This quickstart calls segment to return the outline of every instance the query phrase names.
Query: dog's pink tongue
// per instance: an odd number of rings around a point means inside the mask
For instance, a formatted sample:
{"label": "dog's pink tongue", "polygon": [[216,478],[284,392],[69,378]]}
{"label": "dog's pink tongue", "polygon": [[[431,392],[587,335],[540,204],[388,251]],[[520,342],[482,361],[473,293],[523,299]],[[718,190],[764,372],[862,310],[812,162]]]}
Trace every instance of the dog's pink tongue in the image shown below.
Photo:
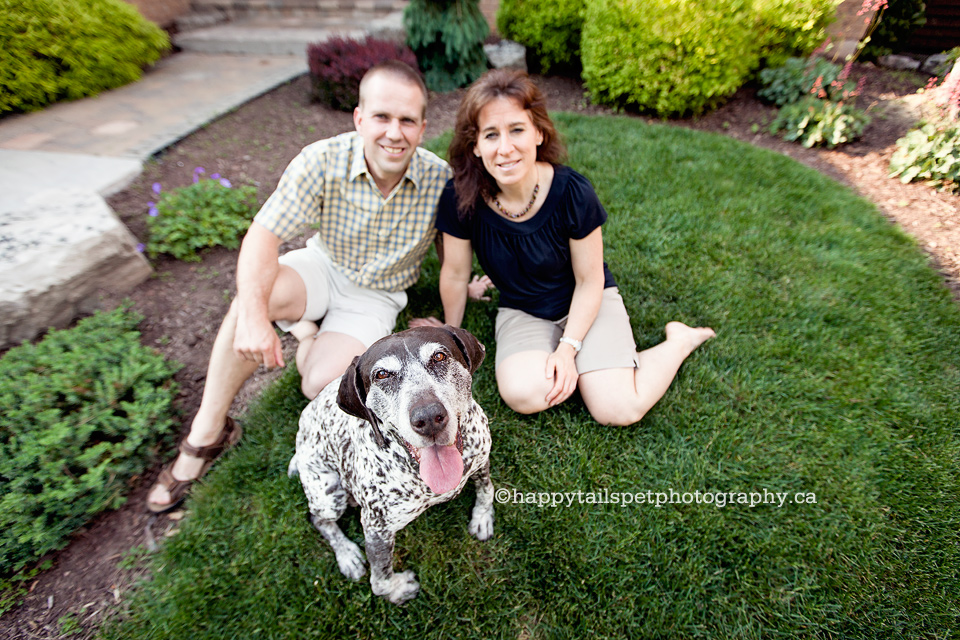
{"label": "dog's pink tongue", "polygon": [[455,445],[443,446],[434,445],[420,450],[420,474],[422,479],[433,492],[439,495],[455,489],[459,483],[463,472],[463,462],[461,454]]}

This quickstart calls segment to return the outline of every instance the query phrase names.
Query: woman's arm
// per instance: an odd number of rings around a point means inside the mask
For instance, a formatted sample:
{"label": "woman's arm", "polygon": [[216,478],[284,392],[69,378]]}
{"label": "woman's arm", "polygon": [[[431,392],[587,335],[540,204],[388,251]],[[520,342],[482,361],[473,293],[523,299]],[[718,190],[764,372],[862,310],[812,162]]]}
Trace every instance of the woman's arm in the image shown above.
{"label": "woman's arm", "polygon": [[457,327],[462,323],[467,297],[467,289],[470,279],[472,267],[472,246],[469,240],[454,237],[449,234],[443,233],[444,257],[440,272],[439,283],[439,289],[444,312],[444,319],[446,324]]}
{"label": "woman's arm", "polygon": [[[581,342],[597,316],[602,297],[604,283],[602,231],[598,226],[593,232],[579,240],[570,239],[571,259],[576,285],[572,297],[568,319],[563,335]],[[576,350],[570,345],[562,341],[553,354],[548,357],[545,374],[547,378],[555,378],[555,384],[546,397],[548,405],[553,406],[566,400],[576,388],[578,377],[575,362]]]}

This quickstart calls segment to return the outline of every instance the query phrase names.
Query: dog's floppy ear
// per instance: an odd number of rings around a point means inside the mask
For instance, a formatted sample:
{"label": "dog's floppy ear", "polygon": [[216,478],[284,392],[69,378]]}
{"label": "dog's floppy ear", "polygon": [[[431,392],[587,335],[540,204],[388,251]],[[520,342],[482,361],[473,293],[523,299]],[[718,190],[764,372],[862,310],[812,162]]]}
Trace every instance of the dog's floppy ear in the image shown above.
{"label": "dog's floppy ear", "polygon": [[365,404],[366,396],[366,389],[364,385],[359,364],[360,357],[356,356],[343,375],[337,397],[338,406],[345,412],[351,415],[370,422],[374,431],[374,435],[377,445],[381,447],[385,447],[385,442],[379,427],[379,420]]}
{"label": "dog's floppy ear", "polygon": [[485,348],[474,335],[464,329],[450,326],[446,326],[445,329],[452,335],[453,339],[464,358],[466,366],[472,375],[481,364],[485,356]]}

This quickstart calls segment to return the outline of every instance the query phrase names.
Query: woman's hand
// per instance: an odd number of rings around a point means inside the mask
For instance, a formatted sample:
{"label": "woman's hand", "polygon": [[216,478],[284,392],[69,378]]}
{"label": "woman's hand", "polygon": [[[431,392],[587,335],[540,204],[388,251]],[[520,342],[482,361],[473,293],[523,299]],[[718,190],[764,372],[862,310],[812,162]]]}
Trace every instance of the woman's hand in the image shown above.
{"label": "woman's hand", "polygon": [[548,379],[553,378],[555,383],[545,398],[547,405],[551,407],[561,403],[570,397],[576,388],[579,376],[575,363],[575,357],[576,353],[572,347],[565,343],[560,343],[556,350],[547,357],[545,374]]}
{"label": "woman's hand", "polygon": [[487,275],[481,276],[474,275],[467,287],[468,298],[475,301],[490,301],[491,297],[484,294],[489,290],[496,288],[490,279]]}
{"label": "woman's hand", "polygon": [[408,325],[410,328],[423,327],[443,327],[445,324],[435,317],[431,316],[426,318],[414,318],[409,321]]}

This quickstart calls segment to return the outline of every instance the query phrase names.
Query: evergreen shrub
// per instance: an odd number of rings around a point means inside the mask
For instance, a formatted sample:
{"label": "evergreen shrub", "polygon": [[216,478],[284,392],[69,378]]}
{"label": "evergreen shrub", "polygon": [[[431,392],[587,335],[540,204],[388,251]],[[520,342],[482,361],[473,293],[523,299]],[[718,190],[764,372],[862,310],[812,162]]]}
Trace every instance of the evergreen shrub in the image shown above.
{"label": "evergreen shrub", "polygon": [[581,48],[584,80],[595,102],[620,107],[633,107],[665,117],[700,113],[715,106],[735,92],[758,66],[761,48],[752,29],[755,17],[749,2],[737,0],[592,0],[587,5]]}
{"label": "evergreen shrub", "polygon": [[756,22],[755,33],[760,45],[761,65],[765,67],[775,67],[783,65],[789,57],[805,57],[809,55],[827,39],[827,27],[836,19],[836,9],[841,0],[755,0]]}
{"label": "evergreen shrub", "polygon": [[417,60],[410,48],[396,42],[369,37],[362,40],[335,37],[323,42],[308,45],[307,54],[314,99],[335,109],[346,111],[351,111],[359,104],[359,85],[362,78],[369,69],[387,60],[399,60],[417,69]]}
{"label": "evergreen shrub", "polygon": [[157,61],[170,45],[165,32],[141,16],[137,9],[122,0],[0,0],[0,113],[36,110],[56,101],[77,99],[127,84],[140,78],[143,67]]}
{"label": "evergreen shrub", "polygon": [[483,43],[489,32],[489,26],[479,9],[477,0],[411,0],[404,11],[403,20],[407,36],[407,42],[416,56],[424,75],[427,88],[439,92],[449,91],[469,84],[481,76],[488,68],[487,58],[483,48]]}
{"label": "evergreen shrub", "polygon": [[497,28],[503,36],[524,45],[530,54],[528,61],[532,69],[545,73],[551,72],[564,74],[579,75],[581,70],[580,51],[586,0],[501,0],[497,14]]}
{"label": "evergreen shrub", "polygon": [[9,575],[50,551],[63,547],[69,536],[98,512],[120,506],[125,500],[128,479],[142,472],[172,423],[170,416],[177,387],[171,379],[178,366],[164,360],[156,351],[142,346],[136,328],[141,318],[124,308],[82,319],[73,330],[51,331],[41,342],[12,348],[0,360],[0,556],[0,575]]}

